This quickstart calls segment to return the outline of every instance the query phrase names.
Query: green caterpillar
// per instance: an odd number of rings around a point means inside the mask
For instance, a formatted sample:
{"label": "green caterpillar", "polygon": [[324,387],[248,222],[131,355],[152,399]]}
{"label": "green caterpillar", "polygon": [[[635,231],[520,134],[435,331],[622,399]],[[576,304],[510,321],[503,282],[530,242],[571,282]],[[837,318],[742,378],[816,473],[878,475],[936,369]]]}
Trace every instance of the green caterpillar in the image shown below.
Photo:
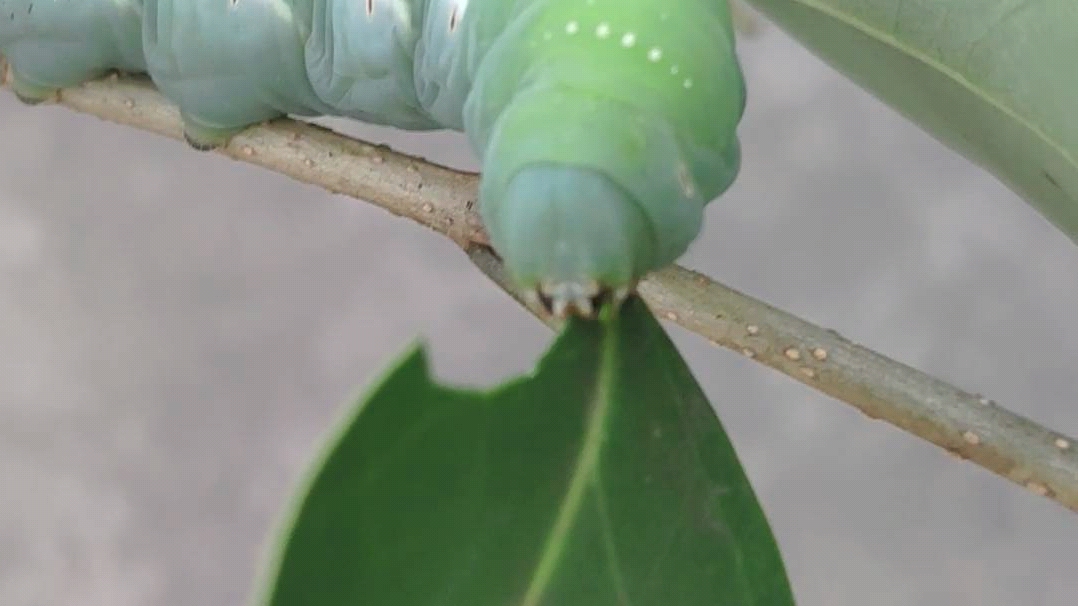
{"label": "green caterpillar", "polygon": [[705,206],[731,186],[741,166],[737,129],[747,100],[726,0],[683,0],[676,5],[660,0],[0,0],[0,51],[11,65],[13,89],[29,103],[112,70],[147,72],[162,93],[180,108],[187,140],[199,150],[218,147],[249,126],[275,117],[336,115],[409,130],[463,130],[483,164],[478,209],[493,244],[512,278],[556,315],[593,314],[599,304],[623,299],[645,274],[675,261],[699,235]]}

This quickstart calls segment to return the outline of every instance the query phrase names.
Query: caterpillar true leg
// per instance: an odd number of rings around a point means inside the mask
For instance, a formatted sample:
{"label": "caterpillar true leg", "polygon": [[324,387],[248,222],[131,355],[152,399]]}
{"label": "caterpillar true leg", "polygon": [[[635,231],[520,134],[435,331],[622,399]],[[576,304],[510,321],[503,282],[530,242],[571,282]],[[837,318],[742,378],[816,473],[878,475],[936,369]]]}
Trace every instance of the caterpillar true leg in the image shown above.
{"label": "caterpillar true leg", "polygon": [[579,286],[571,283],[551,284],[527,292],[526,296],[533,304],[538,303],[546,313],[561,318],[573,314],[588,317],[596,316],[606,306],[611,305],[620,306],[636,288],[635,284],[630,286],[617,289],[604,289],[595,284],[585,286],[588,290],[580,291]]}

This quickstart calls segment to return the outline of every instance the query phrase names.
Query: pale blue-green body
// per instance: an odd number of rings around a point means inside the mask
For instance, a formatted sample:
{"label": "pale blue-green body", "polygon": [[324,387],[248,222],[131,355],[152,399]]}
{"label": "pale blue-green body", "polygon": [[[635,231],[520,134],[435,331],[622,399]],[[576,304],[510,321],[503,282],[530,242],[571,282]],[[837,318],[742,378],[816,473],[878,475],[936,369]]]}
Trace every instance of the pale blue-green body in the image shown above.
{"label": "pale blue-green body", "polygon": [[149,74],[162,93],[180,107],[188,140],[197,147],[213,147],[223,144],[232,136],[250,125],[286,115],[314,116],[332,113],[332,108],[320,100],[308,79],[303,51],[307,33],[297,17],[293,0],[145,0],[143,40]]}
{"label": "pale blue-green body", "polygon": [[28,102],[42,101],[59,89],[74,86],[101,76],[111,70],[142,72],[145,66],[141,35],[142,0],[0,0],[0,52],[10,64],[13,74],[13,86],[19,97]]}
{"label": "pale blue-green body", "polygon": [[316,94],[338,114],[371,123],[385,124],[408,130],[428,130],[446,127],[423,110],[417,95],[413,74],[414,57],[423,17],[423,4],[406,0],[313,0],[309,13],[309,34],[304,49],[306,70]]}

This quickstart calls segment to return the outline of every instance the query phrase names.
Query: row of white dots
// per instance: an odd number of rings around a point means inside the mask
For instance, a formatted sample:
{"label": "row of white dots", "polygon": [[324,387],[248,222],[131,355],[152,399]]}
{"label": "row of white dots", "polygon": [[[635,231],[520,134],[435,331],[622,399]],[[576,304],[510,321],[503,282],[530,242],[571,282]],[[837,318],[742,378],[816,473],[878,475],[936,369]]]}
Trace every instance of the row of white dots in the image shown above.
{"label": "row of white dots", "polygon": [[[595,36],[600,39],[608,39],[611,33],[611,29],[609,23],[601,22],[595,29]],[[653,47],[648,50],[647,56],[648,60],[654,63],[659,62],[663,56],[663,50],[659,47]],[[635,46],[636,42],[636,35],[632,32],[626,32],[621,38],[621,45],[626,48],[631,48]],[[576,20],[565,23],[565,32],[569,35],[576,35],[580,30],[580,25]],[[690,78],[685,78],[682,83],[685,89],[691,88],[694,81]],[[679,66],[675,64],[670,67],[670,75],[676,75],[679,73]],[[544,40],[550,40],[553,36],[548,32],[544,34]]]}

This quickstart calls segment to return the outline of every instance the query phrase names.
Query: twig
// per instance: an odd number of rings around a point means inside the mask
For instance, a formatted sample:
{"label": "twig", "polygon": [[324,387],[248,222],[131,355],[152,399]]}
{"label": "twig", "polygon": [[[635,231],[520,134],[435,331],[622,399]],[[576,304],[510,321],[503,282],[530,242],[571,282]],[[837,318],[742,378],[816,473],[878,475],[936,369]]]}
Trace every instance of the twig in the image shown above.
{"label": "twig", "polygon": [[[643,280],[639,292],[657,314],[722,346],[744,354],[803,383],[954,453],[1078,512],[1078,444],[1074,439],[1047,429],[996,404],[857,345],[836,334],[717,283],[707,277],[674,265]],[[376,204],[396,215],[407,217],[453,239],[489,277],[523,303],[506,279],[473,207],[478,176],[438,166],[384,147],[357,141],[305,122],[284,119],[249,129],[219,153],[287,175],[294,179]],[[144,78],[110,78],[61,91],[60,104],[107,120],[181,139],[178,112]]]}

